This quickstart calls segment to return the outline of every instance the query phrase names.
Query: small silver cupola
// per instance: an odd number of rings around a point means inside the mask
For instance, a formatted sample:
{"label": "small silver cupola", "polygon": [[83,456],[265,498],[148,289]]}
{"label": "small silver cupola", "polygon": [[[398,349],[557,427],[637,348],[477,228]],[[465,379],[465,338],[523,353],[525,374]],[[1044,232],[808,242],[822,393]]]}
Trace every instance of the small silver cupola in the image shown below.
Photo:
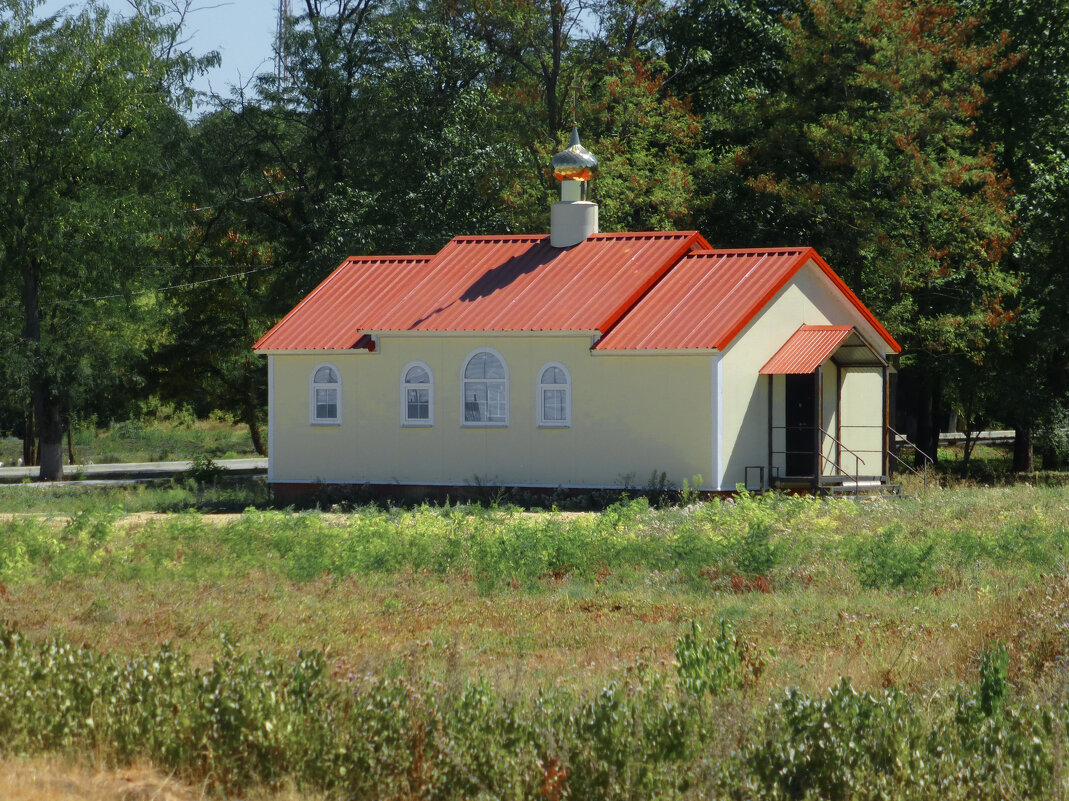
{"label": "small silver cupola", "polygon": [[568,247],[577,244],[598,231],[598,205],[586,200],[586,185],[597,173],[598,159],[581,144],[577,127],[574,123],[569,146],[552,158],[554,177],[561,182],[561,200],[551,207],[551,245],[555,247]]}

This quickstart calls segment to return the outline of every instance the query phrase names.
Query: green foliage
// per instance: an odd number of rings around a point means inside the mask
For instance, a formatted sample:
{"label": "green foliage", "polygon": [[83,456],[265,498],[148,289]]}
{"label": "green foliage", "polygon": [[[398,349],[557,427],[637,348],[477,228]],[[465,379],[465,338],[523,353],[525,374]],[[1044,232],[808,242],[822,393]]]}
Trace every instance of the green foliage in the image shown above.
{"label": "green foliage", "polygon": [[674,648],[679,685],[685,691],[699,698],[707,694],[715,696],[727,690],[740,688],[754,679],[761,671],[761,661],[753,657],[752,651],[737,635],[732,624],[727,619],[720,617],[712,621],[713,635],[707,636],[697,621],[691,621],[691,629],[677,640]]}
{"label": "green foliage", "polygon": [[875,693],[857,692],[846,678],[820,697],[792,689],[768,703],[732,746],[719,739],[716,698],[673,692],[655,674],[627,684],[611,683],[585,697],[549,688],[526,698],[494,690],[486,681],[439,682],[413,676],[359,679],[341,672],[319,652],[299,652],[290,658],[244,653],[225,638],[209,666],[199,667],[167,645],[144,656],[107,655],[57,639],[36,643],[6,627],[0,628],[0,737],[8,752],[90,754],[108,764],[147,759],[184,780],[230,796],[288,781],[304,792],[326,793],[331,797],[394,798],[416,789],[427,798],[683,798],[699,786],[721,797],[791,799],[915,799],[1035,797],[1049,789],[1069,707],[1030,708],[1006,698],[997,716],[962,714],[963,705],[982,706],[973,690],[961,687],[954,699],[933,695],[927,702],[895,689]]}
{"label": "green foliage", "polygon": [[755,521],[749,523],[744,534],[732,544],[732,561],[738,572],[752,576],[768,574],[776,565],[778,553],[774,542],[771,525],[765,521]]}
{"label": "green foliage", "polygon": [[746,143],[729,150],[722,162],[724,173],[744,182],[752,196],[753,225],[771,219],[817,247],[909,350],[966,357],[979,364],[985,344],[999,337],[998,328],[1012,319],[999,304],[1017,285],[1000,260],[1012,235],[1006,178],[973,132],[984,101],[983,80],[1009,66],[998,45],[975,38],[973,21],[962,19],[952,6],[881,0],[809,0],[805,12],[786,19],[787,44],[783,83],[765,96],[741,99],[728,123]]}
{"label": "green foliage", "polygon": [[901,525],[896,524],[883,529],[869,543],[861,544],[857,554],[857,573],[859,582],[865,589],[884,589],[917,588],[930,585],[934,580],[932,564],[935,547],[933,542],[905,542],[905,532]]}
{"label": "green foliage", "polygon": [[988,718],[995,717],[1005,702],[1008,688],[1007,683],[1007,674],[1009,663],[1009,657],[1006,648],[999,643],[995,648],[985,650],[981,657],[978,706],[981,714]]}
{"label": "green foliage", "polygon": [[[153,305],[129,301],[120,308],[115,298],[156,284],[154,271],[143,268],[158,261],[165,236],[156,233],[180,216],[180,181],[168,170],[186,125],[178,110],[189,100],[183,85],[199,64],[177,45],[178,31],[161,16],[161,7],[148,4],[128,19],[111,20],[103,6],[89,5],[76,14],[40,18],[35,0],[7,0],[0,5],[0,51],[8,68],[0,72],[0,94],[20,101],[0,104],[0,129],[4,130],[5,156],[0,165],[0,182],[6,188],[0,199],[0,302],[18,309],[0,317],[0,369],[9,402],[35,424],[47,478],[62,472],[60,446],[64,419],[73,411],[105,396],[112,408],[129,402],[138,382],[129,372],[157,331]],[[84,302],[95,296],[110,296],[110,300]]]}
{"label": "green foliage", "polygon": [[214,461],[210,456],[200,455],[194,458],[185,475],[190,480],[199,485],[216,485],[226,472],[225,468]]}
{"label": "green foliage", "polygon": [[[1034,505],[1063,504],[1064,489],[1022,491],[1013,515],[989,515],[982,496],[944,492],[920,507],[908,499],[866,510],[850,499],[823,501],[790,496],[742,495],[736,500],[653,510],[645,498],[616,503],[600,513],[526,513],[514,507],[418,507],[410,510],[361,507],[346,515],[249,509],[270,504],[266,488],[259,482],[217,486],[92,490],[70,486],[45,490],[16,486],[0,487],[0,508],[18,512],[46,508],[70,514],[70,520],[39,517],[0,520],[0,580],[19,582],[54,580],[88,571],[127,579],[210,578],[259,571],[303,582],[328,574],[333,578],[427,572],[440,576],[471,577],[483,593],[496,593],[514,586],[544,590],[563,580],[632,582],[641,573],[646,581],[681,591],[774,591],[818,576],[853,575],[862,589],[896,590],[980,584],[990,570],[1012,569],[1026,576],[1057,571],[1069,546],[1069,526],[1039,513]],[[207,520],[194,513],[161,515],[129,527],[119,523],[119,511],[246,511],[225,521]],[[917,517],[929,520],[924,529],[915,528]]]}

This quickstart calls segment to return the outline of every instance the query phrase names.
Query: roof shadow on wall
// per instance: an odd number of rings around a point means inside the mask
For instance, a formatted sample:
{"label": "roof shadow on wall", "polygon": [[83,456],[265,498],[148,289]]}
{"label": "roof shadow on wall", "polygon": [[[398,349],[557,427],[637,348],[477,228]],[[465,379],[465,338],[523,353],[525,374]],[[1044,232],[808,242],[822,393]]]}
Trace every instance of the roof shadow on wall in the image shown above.
{"label": "roof shadow on wall", "polygon": [[544,241],[533,244],[523,253],[512,256],[499,265],[488,270],[466,289],[459,299],[465,302],[471,302],[503,289],[522,276],[535,271],[555,260],[558,256],[566,251],[550,246],[547,237]]}

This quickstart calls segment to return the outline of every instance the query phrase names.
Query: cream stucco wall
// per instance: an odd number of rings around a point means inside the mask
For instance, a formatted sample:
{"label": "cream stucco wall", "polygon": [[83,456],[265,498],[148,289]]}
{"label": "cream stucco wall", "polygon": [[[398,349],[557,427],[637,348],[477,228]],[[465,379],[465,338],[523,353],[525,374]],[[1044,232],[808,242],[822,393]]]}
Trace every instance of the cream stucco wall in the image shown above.
{"label": "cream stucco wall", "polygon": [[[589,335],[449,335],[423,333],[380,336],[376,353],[276,354],[271,357],[271,480],[278,482],[321,482],[465,485],[477,482],[502,485],[585,486],[645,485],[652,471],[664,471],[673,485],[700,473],[708,486],[712,476],[713,440],[711,405],[714,359],[709,355],[604,355],[592,353]],[[502,354],[509,372],[509,423],[501,428],[472,427],[463,423],[460,395],[462,366],[469,355],[480,347],[490,347]],[[562,362],[570,372],[572,383],[572,425],[567,428],[540,428],[537,423],[536,384],[539,371],[547,362]],[[433,427],[402,427],[400,382],[402,367],[417,359],[432,368],[434,382]],[[337,366],[342,378],[341,425],[310,425],[310,374],[323,361]]]}
{"label": "cream stucco wall", "polygon": [[883,374],[879,367],[843,367],[841,393],[842,403],[841,440],[843,445],[856,453],[858,461],[863,461],[864,465],[857,465],[853,456],[845,452],[841,455],[841,464],[845,473],[852,474],[856,471],[861,475],[882,475],[883,429]]}
{"label": "cream stucco wall", "polygon": [[[745,468],[749,465],[766,465],[768,461],[768,379],[757,372],[802,324],[821,325],[854,325],[874,348],[886,348],[886,343],[860,314],[841,294],[814,263],[810,262],[772,299],[762,312],[727,347],[722,355],[723,425],[719,487],[730,490],[745,480]],[[824,366],[823,385],[824,429],[834,433],[836,423],[834,413],[837,382],[834,365]],[[774,425],[783,426],[784,381],[780,375],[774,378]],[[778,429],[773,436],[773,450],[783,450],[784,434]],[[833,458],[833,451],[826,441],[824,453]],[[783,473],[782,456],[773,459]],[[857,396],[860,401],[868,389]],[[826,463],[826,472],[833,472]]]}

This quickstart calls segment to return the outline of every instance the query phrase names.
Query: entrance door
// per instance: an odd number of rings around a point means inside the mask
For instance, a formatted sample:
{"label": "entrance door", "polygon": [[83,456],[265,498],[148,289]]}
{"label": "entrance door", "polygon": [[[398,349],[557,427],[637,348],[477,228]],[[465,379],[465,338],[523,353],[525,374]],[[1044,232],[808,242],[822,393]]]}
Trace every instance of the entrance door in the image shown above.
{"label": "entrance door", "polygon": [[816,384],[816,373],[811,374],[785,374],[785,436],[786,446],[785,467],[787,476],[813,476],[815,469],[815,456],[814,451],[816,410],[815,406]]}

